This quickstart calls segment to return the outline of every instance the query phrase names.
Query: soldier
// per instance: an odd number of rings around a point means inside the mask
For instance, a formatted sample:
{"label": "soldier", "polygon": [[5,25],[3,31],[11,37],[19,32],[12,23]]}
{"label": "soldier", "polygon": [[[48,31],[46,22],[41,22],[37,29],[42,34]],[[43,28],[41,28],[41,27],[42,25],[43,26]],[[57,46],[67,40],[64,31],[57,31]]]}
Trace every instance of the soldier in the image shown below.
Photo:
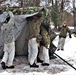
{"label": "soldier", "polygon": [[50,44],[49,53],[50,59],[55,59],[56,57],[55,55],[54,57],[54,52],[55,52],[57,47],[53,44],[53,40],[55,39],[57,35],[56,36],[55,31],[54,33],[50,27]]}
{"label": "soldier", "polygon": [[37,68],[40,67],[36,64],[36,60],[38,52],[38,42],[37,38],[41,37],[40,36],[39,32],[40,34],[40,27],[42,20],[41,14],[39,13],[37,13],[32,17],[27,18],[28,23],[27,21],[29,27],[29,31],[28,40],[28,60],[31,68],[32,67]]}
{"label": "soldier", "polygon": [[[4,38],[3,36],[4,42],[4,53],[1,63],[1,65],[3,69],[10,68],[14,68],[13,61],[15,53],[15,48],[14,35],[14,16],[12,12],[11,11],[9,11],[5,13],[8,13],[8,17],[7,18],[3,24],[1,28],[1,29],[3,33]],[[4,16],[4,18],[5,18],[5,17]]]}
{"label": "soldier", "polygon": [[41,9],[45,11],[43,13],[42,11],[44,19],[41,25],[40,32],[41,37],[42,35],[41,46],[38,57],[38,62],[41,62],[42,64],[42,66],[49,66],[49,53],[50,39],[49,33],[50,23],[49,25],[50,20],[46,14],[47,14],[47,13],[45,8]]}
{"label": "soldier", "polygon": [[42,65],[45,66],[49,66],[49,51],[50,41],[50,37],[48,31],[48,26],[47,25],[45,26],[42,22],[41,29],[40,33],[42,37],[41,44],[41,49],[40,47],[39,57],[42,62],[43,60]]}
{"label": "soldier", "polygon": [[69,38],[73,38],[71,36],[71,32],[69,28],[67,27],[67,23],[68,22],[64,21],[62,26],[58,29],[60,29],[59,39],[58,46],[57,50],[61,50],[59,49],[64,50],[65,39],[67,35],[68,32],[69,34]]}
{"label": "soldier", "polygon": [[[45,42],[48,42],[48,45],[49,45],[49,50],[47,48],[46,51],[42,49],[40,49],[40,51],[39,51],[38,59],[36,60],[41,63],[44,61],[46,63],[42,64],[43,65],[46,66],[47,65],[48,66],[49,65],[48,61],[49,61],[49,56],[50,56],[50,59],[53,59],[56,58],[56,56],[54,56],[54,53],[56,51],[56,46],[52,42],[55,38],[56,37],[56,34],[51,30],[51,28],[50,28],[50,14],[48,12],[46,12],[46,10],[43,8],[42,10],[45,12],[42,12],[43,14],[44,19],[41,26],[41,35],[42,35],[44,42],[41,42],[41,45],[44,46],[46,48],[44,45]],[[46,52],[45,55],[43,55],[43,52]],[[43,57],[46,57],[43,59]],[[48,52],[50,53],[48,54]],[[49,39],[49,38],[51,38]],[[51,42],[49,43],[49,42]],[[48,56],[48,55],[50,55]],[[46,59],[48,59],[46,60]]]}

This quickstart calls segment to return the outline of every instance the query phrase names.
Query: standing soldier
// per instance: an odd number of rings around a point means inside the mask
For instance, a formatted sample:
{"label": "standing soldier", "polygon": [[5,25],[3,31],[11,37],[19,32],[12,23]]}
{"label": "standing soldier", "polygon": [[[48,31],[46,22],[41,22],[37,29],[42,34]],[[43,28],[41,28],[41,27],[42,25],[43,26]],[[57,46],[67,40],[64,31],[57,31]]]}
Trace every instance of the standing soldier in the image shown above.
{"label": "standing soldier", "polygon": [[71,32],[69,28],[67,27],[67,23],[68,22],[64,21],[62,27],[58,28],[60,29],[59,39],[58,46],[57,50],[61,50],[59,49],[64,50],[65,38],[66,40],[67,33],[69,33],[69,38],[73,38],[71,36]]}
{"label": "standing soldier", "polygon": [[44,8],[41,10],[45,10],[44,11],[43,13],[44,19],[41,25],[40,35],[42,36],[41,45],[41,47],[39,53],[39,57],[38,55],[39,59],[38,57],[38,62],[41,62],[43,66],[49,66],[49,53],[50,39],[49,33],[50,23],[49,25],[50,19],[48,17],[46,10]]}
{"label": "standing soldier", "polygon": [[41,61],[43,61],[42,65],[45,66],[49,66],[49,51],[50,41],[50,37],[46,27],[43,25],[41,27],[41,32],[40,33],[42,37],[41,44],[40,52],[39,53],[39,57]]}
{"label": "standing soldier", "polygon": [[12,12],[11,11],[9,11],[5,13],[8,13],[8,16],[6,20],[3,24],[1,28],[1,29],[3,33],[4,38],[3,36],[4,42],[4,55],[1,62],[1,65],[3,69],[10,68],[14,68],[13,61],[15,53],[15,48],[14,35],[14,16]]}
{"label": "standing soldier", "polygon": [[29,31],[27,32],[29,32],[28,39],[28,59],[30,66],[31,67],[38,68],[39,66],[35,63],[37,62],[35,62],[37,57],[38,51],[38,42],[40,42],[36,39],[40,38],[40,33],[39,35],[40,31],[40,26],[42,22],[42,18],[40,13],[37,13],[32,17],[27,18],[28,23],[27,21],[29,27]]}

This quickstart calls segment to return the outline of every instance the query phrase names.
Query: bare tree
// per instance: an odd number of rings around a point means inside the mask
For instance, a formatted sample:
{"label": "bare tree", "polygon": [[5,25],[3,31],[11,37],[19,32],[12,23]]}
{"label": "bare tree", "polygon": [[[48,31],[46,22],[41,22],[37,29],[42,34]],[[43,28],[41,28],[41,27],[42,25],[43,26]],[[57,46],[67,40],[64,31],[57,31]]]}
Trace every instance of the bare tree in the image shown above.
{"label": "bare tree", "polygon": [[21,1],[21,5],[22,7],[25,6],[39,6],[40,4],[40,0],[19,0]]}

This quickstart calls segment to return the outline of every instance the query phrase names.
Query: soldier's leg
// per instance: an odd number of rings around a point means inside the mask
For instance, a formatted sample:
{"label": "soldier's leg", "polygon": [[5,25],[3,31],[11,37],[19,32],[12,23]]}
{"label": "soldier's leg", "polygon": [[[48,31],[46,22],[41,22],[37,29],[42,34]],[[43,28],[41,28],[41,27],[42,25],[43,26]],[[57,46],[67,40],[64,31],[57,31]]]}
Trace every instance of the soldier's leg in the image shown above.
{"label": "soldier's leg", "polygon": [[61,46],[61,50],[64,50],[65,38],[62,38],[61,42],[62,42]]}
{"label": "soldier's leg", "polygon": [[53,53],[55,52],[57,47],[52,43],[52,47]]}
{"label": "soldier's leg", "polygon": [[8,51],[9,47],[8,49],[8,44],[4,44],[4,54],[2,60],[2,61],[6,63],[8,59]]}
{"label": "soldier's leg", "polygon": [[37,56],[41,59],[39,60],[43,60],[43,46],[41,46],[39,52],[39,56]]}
{"label": "soldier's leg", "polygon": [[28,46],[28,62],[30,62],[31,54],[31,44],[30,46],[31,42],[29,39]]}
{"label": "soldier's leg", "polygon": [[8,57],[8,53],[9,52],[5,51],[1,62],[5,62],[6,64]]}
{"label": "soldier's leg", "polygon": [[61,39],[62,38],[59,38],[58,45],[58,51],[61,47],[61,42],[62,44]]}
{"label": "soldier's leg", "polygon": [[56,50],[57,47],[52,43],[51,44],[49,50],[49,55],[50,59],[55,59],[56,57],[54,54]]}
{"label": "soldier's leg", "polygon": [[51,44],[49,50],[49,55],[53,55],[53,54],[56,50],[57,47],[52,43]]}
{"label": "soldier's leg", "polygon": [[8,48],[7,44],[4,44],[4,53],[1,63],[2,68],[5,69],[6,69],[6,65],[8,58]]}
{"label": "soldier's leg", "polygon": [[44,66],[49,66],[49,50],[45,47],[43,45],[43,54],[44,62],[41,64]]}
{"label": "soldier's leg", "polygon": [[9,43],[9,56],[7,66],[11,68],[14,68],[13,63],[14,58],[15,54],[15,43],[13,42],[11,43]]}
{"label": "soldier's leg", "polygon": [[36,59],[37,59],[38,51],[38,46],[36,40],[36,38],[32,38],[34,39],[31,39],[31,49],[30,62],[30,67],[40,67],[38,65],[34,64]]}

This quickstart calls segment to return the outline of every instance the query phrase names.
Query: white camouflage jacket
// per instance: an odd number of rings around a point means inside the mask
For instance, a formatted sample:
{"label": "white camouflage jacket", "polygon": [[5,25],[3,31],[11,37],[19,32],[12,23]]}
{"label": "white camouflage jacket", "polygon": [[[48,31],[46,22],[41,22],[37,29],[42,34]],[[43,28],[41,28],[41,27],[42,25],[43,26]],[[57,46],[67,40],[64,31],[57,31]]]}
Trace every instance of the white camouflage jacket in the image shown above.
{"label": "white camouflage jacket", "polygon": [[1,28],[1,30],[3,34],[4,44],[5,44],[9,43],[14,42],[15,38],[14,37],[14,16],[12,12],[11,11],[7,12],[9,13],[10,19],[8,23],[4,23]]}

